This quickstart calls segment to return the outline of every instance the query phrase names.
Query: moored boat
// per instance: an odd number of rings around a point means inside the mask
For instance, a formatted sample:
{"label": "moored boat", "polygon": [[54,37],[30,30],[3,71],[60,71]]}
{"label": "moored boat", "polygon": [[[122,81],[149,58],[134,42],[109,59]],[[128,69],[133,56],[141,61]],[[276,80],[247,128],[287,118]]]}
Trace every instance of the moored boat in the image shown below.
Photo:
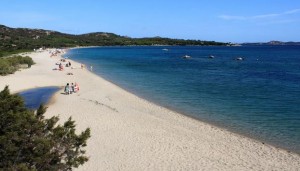
{"label": "moored boat", "polygon": [[192,57],[188,55],[184,55],[185,56],[181,56],[183,57],[181,58],[188,59]]}

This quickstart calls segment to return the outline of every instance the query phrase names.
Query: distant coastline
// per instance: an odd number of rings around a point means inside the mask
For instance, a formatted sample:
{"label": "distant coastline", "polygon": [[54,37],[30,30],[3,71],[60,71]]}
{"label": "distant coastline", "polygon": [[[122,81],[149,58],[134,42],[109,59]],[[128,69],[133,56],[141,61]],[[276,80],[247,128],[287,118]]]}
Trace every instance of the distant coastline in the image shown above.
{"label": "distant coastline", "polygon": [[261,42],[245,43],[241,43],[241,45],[254,45],[258,46],[263,45],[265,46],[266,45],[274,46],[279,45],[290,46],[288,45],[295,46],[299,46],[300,44],[300,42],[289,42],[275,41],[272,41],[268,42]]}
{"label": "distant coastline", "polygon": [[29,51],[34,49],[45,48],[50,48],[55,47],[60,48],[90,46],[140,46],[144,45],[148,46],[155,45],[159,46],[164,45],[182,46],[191,45],[207,46],[210,45],[225,46],[229,44],[227,43],[214,41],[198,40],[174,39],[170,38],[156,37],[132,38],[127,36],[123,36],[112,33],[103,32],[99,32],[89,33],[78,35],[63,33],[56,31],[39,29],[17,28],[11,28],[4,25],[0,25],[0,32],[1,36],[0,39],[2,43],[0,45],[0,57],[15,52]]}

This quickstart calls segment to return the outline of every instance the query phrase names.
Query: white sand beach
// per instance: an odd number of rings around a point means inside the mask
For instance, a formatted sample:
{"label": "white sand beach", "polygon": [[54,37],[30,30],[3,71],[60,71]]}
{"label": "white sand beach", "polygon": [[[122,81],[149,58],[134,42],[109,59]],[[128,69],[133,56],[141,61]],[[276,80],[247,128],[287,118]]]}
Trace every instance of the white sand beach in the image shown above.
{"label": "white sand beach", "polygon": [[[66,83],[77,82],[80,87],[80,91],[66,96],[62,90],[55,94],[45,116],[59,115],[62,123],[71,116],[76,122],[78,131],[91,127],[91,137],[86,148],[89,161],[75,170],[93,171],[114,170],[127,170],[131,171],[152,170],[264,170],[285,170],[292,171],[300,170],[300,156],[296,154],[263,143],[196,120],[151,103],[132,94],[92,73],[84,69],[80,69],[80,63],[71,61],[73,67],[78,67],[78,69],[72,69],[66,66],[64,71],[52,70],[59,67],[54,64],[60,60],[60,56],[50,58],[49,52],[45,51],[40,53],[34,52],[29,54],[36,63],[29,69],[19,71],[12,75],[0,77],[0,87],[2,91],[5,85],[9,85],[11,92],[17,92],[26,89],[48,86],[65,86]],[[74,75],[67,75],[70,71]]]}

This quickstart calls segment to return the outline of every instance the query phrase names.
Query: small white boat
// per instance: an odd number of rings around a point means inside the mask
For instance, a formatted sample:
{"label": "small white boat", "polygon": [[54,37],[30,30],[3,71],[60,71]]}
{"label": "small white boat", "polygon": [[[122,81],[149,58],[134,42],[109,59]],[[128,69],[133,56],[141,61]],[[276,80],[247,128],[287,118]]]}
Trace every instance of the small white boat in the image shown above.
{"label": "small white boat", "polygon": [[168,49],[164,48],[166,49],[161,49],[164,51],[168,51]]}
{"label": "small white boat", "polygon": [[188,55],[185,55],[181,58],[188,59],[192,57]]}
{"label": "small white boat", "polygon": [[216,57],[212,55],[210,55],[210,56],[208,57],[212,59]]}
{"label": "small white boat", "polygon": [[241,57],[237,57],[236,60],[240,60],[238,61],[245,60]]}

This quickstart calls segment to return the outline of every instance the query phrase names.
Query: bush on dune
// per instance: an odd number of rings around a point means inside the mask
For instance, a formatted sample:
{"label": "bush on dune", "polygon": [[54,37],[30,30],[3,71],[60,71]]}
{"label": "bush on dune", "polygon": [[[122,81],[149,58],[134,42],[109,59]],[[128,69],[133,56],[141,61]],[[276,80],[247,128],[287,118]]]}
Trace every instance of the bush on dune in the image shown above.
{"label": "bush on dune", "polygon": [[45,119],[43,114],[46,112],[46,108],[42,106],[35,112],[25,108],[23,100],[19,95],[11,95],[7,85],[4,90],[0,92],[0,168],[7,170],[72,170],[73,167],[77,167],[88,161],[88,159],[85,155],[85,151],[82,149],[86,146],[86,142],[90,136],[90,128],[87,129],[78,135],[75,132],[75,122],[71,120],[71,118],[62,125],[57,124],[59,118],[54,116],[48,119]]}
{"label": "bush on dune", "polygon": [[34,62],[31,57],[25,56],[27,57],[17,56],[12,56],[14,57],[0,58],[0,75],[3,75],[12,74],[19,69],[21,64],[27,64],[29,68],[30,67],[34,64]]}

